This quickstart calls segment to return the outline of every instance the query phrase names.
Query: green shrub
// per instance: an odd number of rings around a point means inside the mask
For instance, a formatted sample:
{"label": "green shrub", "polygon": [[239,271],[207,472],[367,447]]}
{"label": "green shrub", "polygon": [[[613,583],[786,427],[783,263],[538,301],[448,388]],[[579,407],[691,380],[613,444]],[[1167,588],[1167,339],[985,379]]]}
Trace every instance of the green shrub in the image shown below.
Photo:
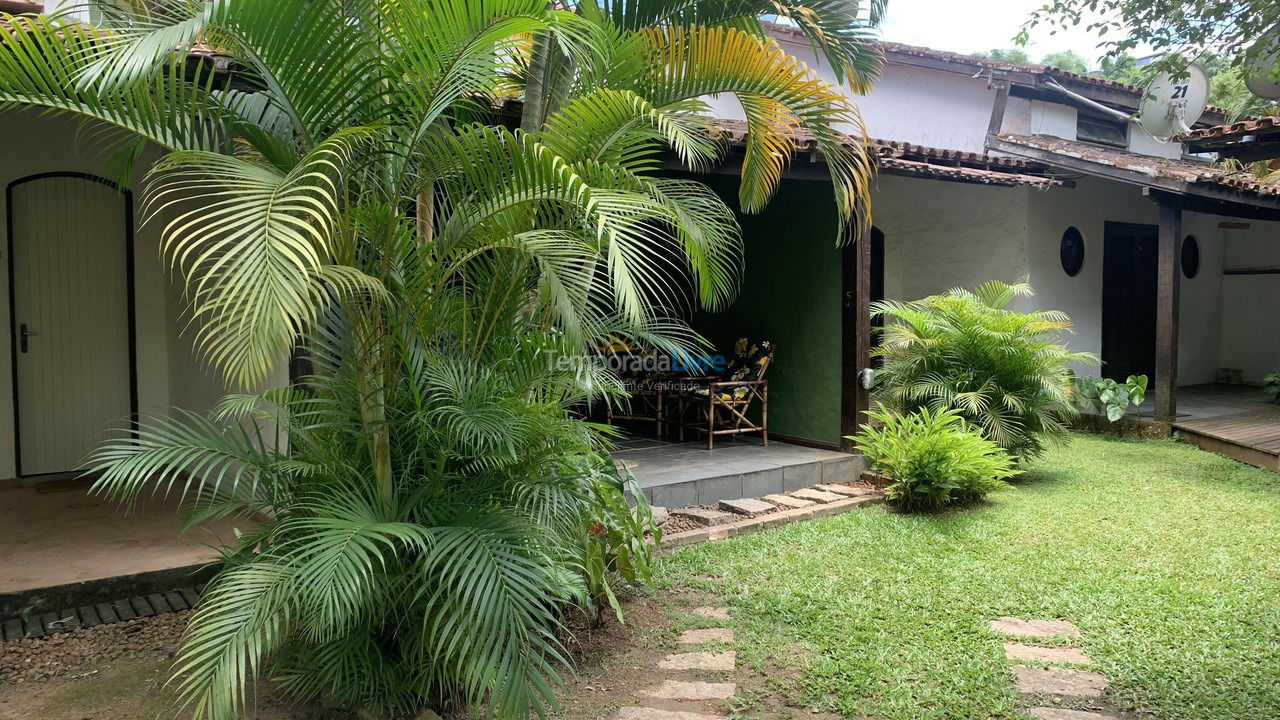
{"label": "green shrub", "polygon": [[922,409],[954,409],[1017,460],[1039,456],[1047,443],[1065,432],[1065,423],[1079,413],[1073,402],[1073,377],[1068,367],[1073,363],[1097,364],[1093,354],[1072,352],[1058,341],[1073,327],[1064,313],[1053,311],[1018,313],[1005,308],[1013,299],[1033,297],[1032,288],[1024,282],[1011,285],[992,281],[972,291],[956,289],[915,302],[878,302],[872,311],[885,317],[884,342],[876,352],[885,361],[879,376],[883,401],[905,414]]}
{"label": "green shrub", "polygon": [[1280,372],[1270,373],[1264,376],[1264,391],[1270,398],[1272,403],[1280,404]]}
{"label": "green shrub", "polygon": [[971,502],[1004,485],[1004,480],[1017,474],[1010,457],[999,447],[967,424],[960,412],[954,409],[934,410],[923,408],[916,412],[901,414],[890,411],[881,406],[867,414],[879,423],[867,426],[859,437],[854,438],[855,444],[869,459],[874,469],[890,476],[895,481],[885,489],[889,500],[905,510],[938,509],[953,503]]}

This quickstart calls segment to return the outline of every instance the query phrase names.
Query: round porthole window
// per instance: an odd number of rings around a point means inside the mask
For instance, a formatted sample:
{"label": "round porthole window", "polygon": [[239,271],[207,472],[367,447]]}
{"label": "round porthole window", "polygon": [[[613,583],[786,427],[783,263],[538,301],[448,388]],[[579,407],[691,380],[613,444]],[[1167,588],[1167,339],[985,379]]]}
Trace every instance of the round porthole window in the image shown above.
{"label": "round porthole window", "polygon": [[1198,241],[1194,235],[1188,235],[1183,242],[1181,250],[1181,266],[1184,277],[1191,279],[1196,277],[1200,268],[1200,250]]}
{"label": "round porthole window", "polygon": [[1060,244],[1060,257],[1062,268],[1067,275],[1073,277],[1079,273],[1083,265],[1085,254],[1084,239],[1079,230],[1074,226],[1069,228],[1064,232]]}

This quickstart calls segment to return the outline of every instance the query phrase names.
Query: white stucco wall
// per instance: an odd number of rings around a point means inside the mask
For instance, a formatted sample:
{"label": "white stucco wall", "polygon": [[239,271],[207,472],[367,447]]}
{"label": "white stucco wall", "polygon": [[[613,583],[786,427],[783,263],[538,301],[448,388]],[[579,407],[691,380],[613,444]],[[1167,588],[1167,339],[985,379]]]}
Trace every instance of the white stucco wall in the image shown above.
{"label": "white stucco wall", "polygon": [[[1048,190],[970,185],[891,176],[879,177],[873,197],[874,224],[885,233],[885,286],[887,298],[914,299],[959,286],[972,287],[989,280],[1015,281],[1028,274],[1038,295],[1025,307],[1066,311],[1077,329],[1067,342],[1075,351],[1101,352],[1103,228],[1108,221],[1149,224],[1158,223],[1157,209],[1136,187],[1087,178],[1078,181],[1076,187]],[[1280,362],[1280,319],[1264,343],[1277,345],[1271,349],[1257,345],[1257,325],[1251,327],[1224,306],[1224,231],[1216,227],[1220,218],[1189,213],[1184,216],[1184,235],[1196,235],[1201,247],[1201,268],[1196,278],[1181,280],[1179,385],[1211,382],[1227,356],[1244,369]],[[1079,228],[1086,241],[1085,265],[1077,277],[1068,277],[1061,267],[1058,248],[1062,234],[1070,225]],[[1270,304],[1254,307],[1280,307],[1280,276],[1264,276],[1271,290],[1253,291],[1248,283],[1237,283],[1241,290],[1225,297]],[[1261,251],[1241,241],[1236,253],[1241,256]],[[1280,242],[1275,242],[1270,257],[1280,267]],[[1096,375],[1100,370],[1083,365],[1076,371]],[[1239,359],[1243,354],[1255,359],[1249,362]]]}
{"label": "white stucco wall", "polygon": [[[1220,366],[1241,369],[1246,382],[1259,382],[1266,373],[1280,371],[1280,275],[1272,274],[1253,275],[1227,275],[1222,278],[1223,291],[1221,316],[1222,336]],[[1280,269],[1280,223],[1251,221],[1249,230],[1225,230],[1225,268],[1229,270],[1264,269]]]}
{"label": "white stucco wall", "polygon": [[888,175],[877,178],[872,201],[874,225],[885,233],[885,296],[892,299],[915,299],[957,287],[970,287],[995,279],[1013,283],[1027,273],[1027,189],[955,183]]}
{"label": "white stucco wall", "polygon": [[[869,94],[855,98],[868,134],[877,139],[905,141],[940,148],[985,153],[985,138],[996,94],[985,76],[974,77],[973,69],[959,66],[952,72],[893,63],[890,57],[883,74]],[[1060,103],[1010,96],[1001,128],[1004,132],[1029,135],[1045,135],[1071,140],[1077,139],[1077,105],[1065,96]],[[1129,128],[1129,150],[1137,153],[1172,158],[1181,158],[1181,146],[1177,143],[1161,143],[1151,138],[1135,124]],[[827,62],[814,53],[809,45],[790,37],[777,38],[787,52],[803,60],[828,82],[835,82]],[[729,119],[744,119],[742,108],[732,96],[709,98],[714,116]]]}
{"label": "white stucco wall", "polygon": [[889,64],[871,93],[856,99],[869,135],[879,139],[904,141],[934,147],[980,153],[984,151],[985,136],[996,94],[984,79],[900,65]]}
{"label": "white stucco wall", "polygon": [[[1073,140],[1077,139],[1077,111],[1075,107],[1056,103],[1048,103],[1037,100],[1026,101],[1030,109],[1030,120],[1029,135],[1047,135],[1064,139]],[[1013,132],[1012,128],[1006,131]]]}
{"label": "white stucco wall", "polygon": [[[168,279],[159,256],[159,227],[154,224],[136,228],[134,244],[135,304],[138,394],[138,409],[141,414],[165,414],[172,405],[198,410],[205,409],[221,394],[223,385],[213,374],[198,368],[188,338],[180,335],[183,324],[179,315],[183,306],[180,289]],[[31,111],[7,111],[0,113],[0,124],[6,136],[23,140],[9,143],[0,159],[0,187],[30,175],[47,172],[75,171],[105,176],[104,159],[96,155],[93,147],[76,146],[77,122],[67,118],[40,117]],[[0,479],[13,477],[16,472],[14,441],[14,413],[12,393],[0,392]],[[11,338],[6,331],[0,339],[0,376],[7,384],[12,377]],[[8,286],[8,259],[6,250],[0,277],[0,314],[7,328],[10,314]],[[138,166],[130,189],[134,191],[135,215],[141,220],[141,178],[150,161],[145,159]],[[7,248],[6,228],[0,222],[0,248]],[[8,212],[0,195],[0,215]],[[86,142],[91,141],[92,133],[86,133]]]}
{"label": "white stucco wall", "polygon": [[[1143,197],[1138,187],[1089,178],[1079,180],[1075,188],[1061,188],[1031,196],[1029,251],[1032,281],[1038,291],[1038,306],[1066,311],[1076,324],[1076,335],[1069,341],[1072,348],[1099,354],[1101,347],[1104,227],[1107,221],[1155,225],[1159,222],[1157,205]],[[1186,212],[1183,219],[1183,235],[1196,235],[1201,249],[1201,269],[1196,278],[1181,280],[1179,363],[1179,385],[1212,382],[1218,363],[1220,340],[1221,290],[1223,250],[1222,231],[1217,228],[1218,218]],[[1061,267],[1059,249],[1062,233],[1071,225],[1079,229],[1085,238],[1086,254],[1083,268],[1076,277],[1068,277]],[[1087,372],[1097,374],[1096,368]]]}
{"label": "white stucco wall", "polygon": [[[870,94],[854,98],[868,134],[877,139],[903,141],[935,147],[980,153],[984,151],[985,135],[996,93],[988,87],[986,78],[976,78],[964,73],[943,72],[889,63]],[[803,60],[828,82],[836,82],[829,66],[804,43],[782,42],[784,49]],[[733,96],[708,97],[714,116],[727,119],[745,119],[741,107]],[[1016,104],[1019,99],[1013,98],[1010,104]]]}

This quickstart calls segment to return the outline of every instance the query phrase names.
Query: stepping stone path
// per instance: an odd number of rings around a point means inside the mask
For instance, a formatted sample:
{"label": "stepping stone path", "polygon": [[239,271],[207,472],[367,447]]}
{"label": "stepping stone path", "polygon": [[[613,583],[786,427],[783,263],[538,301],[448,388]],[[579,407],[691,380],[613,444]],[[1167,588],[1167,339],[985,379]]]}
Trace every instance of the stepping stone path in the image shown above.
{"label": "stepping stone path", "polygon": [[679,510],[671,511],[670,516],[682,517],[690,520],[699,525],[705,526],[709,526],[727,522],[733,519],[732,513],[725,512],[717,510],[709,510],[697,508],[684,508]]}
{"label": "stepping stone path", "polygon": [[660,669],[681,671],[692,670],[733,671],[736,666],[736,651],[727,651],[722,653],[708,652],[694,652],[670,654],[657,664]]}
{"label": "stepping stone path", "polygon": [[734,696],[737,691],[737,683],[721,683],[699,682],[673,681],[668,680],[657,688],[642,691],[642,695],[655,698],[669,700],[722,700]]}
{"label": "stepping stone path", "polygon": [[1007,659],[1019,661],[1036,661],[1063,664],[1090,665],[1091,661],[1080,649],[1071,647],[1045,647],[1029,645],[1018,643],[1005,643],[1004,648]]}
{"label": "stepping stone path", "polygon": [[722,620],[729,620],[728,609],[721,607],[701,606],[693,609],[692,614],[709,619]]}
{"label": "stepping stone path", "polygon": [[[1050,697],[1068,701],[1088,701],[1096,703],[1104,697],[1109,684],[1106,677],[1094,671],[1075,668],[1043,667],[1015,663],[1011,667],[1016,679],[1016,686],[1019,693],[1032,698]],[[1015,638],[1039,638],[1084,637],[1078,627],[1071,622],[1059,620],[1032,620],[1010,617],[1003,617],[990,621],[990,626],[993,631]],[[1047,647],[1011,641],[1004,644],[1005,655],[1011,661],[1036,662],[1078,666],[1093,664],[1084,652],[1076,647]],[[1122,720],[1122,716],[1103,711],[1070,709],[1038,706],[1027,709],[1038,720]]]}
{"label": "stepping stone path", "polygon": [[[643,704],[619,708],[614,720],[720,720],[723,713],[720,703],[738,693],[737,684],[732,682],[708,682],[693,675],[683,679],[669,679],[656,687],[643,690],[637,695],[648,700],[653,706]],[[656,664],[659,669],[677,673],[705,672],[710,671],[723,673],[736,671],[736,651],[729,650],[722,652],[697,651],[669,654]],[[733,643],[734,635],[731,628],[710,628],[684,631],[677,640],[680,645],[696,645],[708,643]],[[729,619],[728,609],[723,607],[703,606],[692,609],[693,614],[710,619]]]}
{"label": "stepping stone path", "polygon": [[1107,688],[1107,679],[1097,672],[1058,668],[1046,668],[1023,665],[1013,665],[1012,669],[1017,679],[1017,689],[1024,694],[1041,694],[1064,698],[1073,698],[1094,699],[1101,698]]}
{"label": "stepping stone path", "polygon": [[857,488],[842,485],[826,484],[820,484],[815,486],[817,490],[848,497],[860,497],[868,493],[867,491]]}
{"label": "stepping stone path", "polygon": [[805,488],[791,493],[792,496],[824,504],[835,502],[844,499],[844,496],[830,492],[809,488]]}
{"label": "stepping stone path", "polygon": [[753,498],[742,498],[731,500],[721,500],[718,505],[722,510],[750,517],[756,517],[774,511],[775,507],[769,503]]}
{"label": "stepping stone path", "polygon": [[814,501],[782,494],[772,494],[763,496],[762,500],[782,508],[798,509],[808,507],[815,505]]}
{"label": "stepping stone path", "polygon": [[1082,637],[1081,631],[1071,622],[1055,620],[1027,620],[1011,617],[1002,617],[990,622],[992,630],[1007,635],[1044,638],[1062,635],[1073,637]]}
{"label": "stepping stone path", "polygon": [[676,711],[645,707],[632,707],[622,707],[616,716],[617,720],[708,720],[718,717],[704,713],[685,711]]}
{"label": "stepping stone path", "polygon": [[1038,720],[1126,720],[1123,716],[1105,712],[1078,710],[1059,708],[1035,707],[1028,711]]}
{"label": "stepping stone path", "polygon": [[734,642],[734,634],[731,629],[723,628],[714,628],[710,629],[698,629],[685,631],[680,636],[677,642],[682,645],[695,644],[703,644],[715,642],[730,643]]}

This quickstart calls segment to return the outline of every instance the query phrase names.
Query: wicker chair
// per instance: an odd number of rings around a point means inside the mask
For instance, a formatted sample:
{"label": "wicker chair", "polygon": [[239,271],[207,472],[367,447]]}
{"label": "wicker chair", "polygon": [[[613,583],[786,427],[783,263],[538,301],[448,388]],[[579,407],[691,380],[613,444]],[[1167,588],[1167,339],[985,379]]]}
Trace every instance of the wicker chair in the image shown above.
{"label": "wicker chair", "polygon": [[655,437],[661,438],[665,435],[668,398],[667,384],[659,374],[635,374],[622,377],[623,384],[630,394],[629,403],[624,407],[617,407],[611,402],[606,405],[606,423],[611,425],[620,420],[628,421],[653,422]]}
{"label": "wicker chair", "polygon": [[[715,437],[759,433],[765,446],[768,442],[768,387],[765,375],[776,353],[776,346],[768,340],[752,341],[742,338],[737,341],[733,360],[723,373],[705,378],[692,378],[684,381],[675,400],[678,408],[679,440],[684,441],[685,429],[706,434],[708,450],[713,450]],[[758,402],[760,409],[760,419],[757,423],[749,417],[753,405]]]}

